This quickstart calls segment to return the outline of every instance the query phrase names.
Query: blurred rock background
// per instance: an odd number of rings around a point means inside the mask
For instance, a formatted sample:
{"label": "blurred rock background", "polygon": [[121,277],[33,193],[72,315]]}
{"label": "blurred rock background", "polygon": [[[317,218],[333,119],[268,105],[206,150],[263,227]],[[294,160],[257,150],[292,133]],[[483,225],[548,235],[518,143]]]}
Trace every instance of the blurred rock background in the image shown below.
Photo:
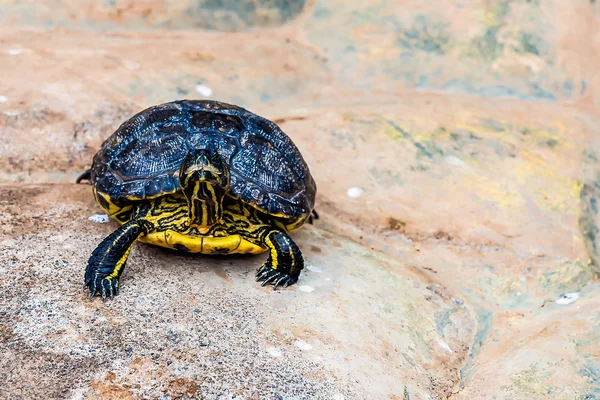
{"label": "blurred rock background", "polygon": [[[591,0],[442,0],[436,2],[375,0],[189,0],[27,1],[1,0],[0,7],[0,357],[1,399],[31,398],[408,399],[600,399],[600,308],[598,223],[599,171],[600,5]],[[82,287],[84,266],[91,251],[116,225],[88,221],[97,210],[89,186],[73,184],[101,144],[126,118],[146,107],[180,98],[209,98],[237,104],[276,121],[301,149],[317,182],[319,221],[296,235],[309,266],[296,286],[277,293],[257,285],[251,277],[264,258],[185,257],[139,244],[135,247],[122,280],[122,293],[113,302],[90,301]]]}

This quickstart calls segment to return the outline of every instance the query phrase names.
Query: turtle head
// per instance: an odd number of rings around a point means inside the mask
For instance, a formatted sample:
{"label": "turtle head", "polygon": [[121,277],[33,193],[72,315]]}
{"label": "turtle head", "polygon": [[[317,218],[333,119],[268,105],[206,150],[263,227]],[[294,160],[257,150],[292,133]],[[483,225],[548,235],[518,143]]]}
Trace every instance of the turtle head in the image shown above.
{"label": "turtle head", "polygon": [[224,197],[229,188],[229,176],[228,169],[221,157],[216,151],[205,150],[203,149],[190,151],[182,162],[179,174],[179,180],[181,188],[187,199],[189,208],[190,223],[202,226],[209,226],[214,224],[220,220],[222,216],[222,205]]}

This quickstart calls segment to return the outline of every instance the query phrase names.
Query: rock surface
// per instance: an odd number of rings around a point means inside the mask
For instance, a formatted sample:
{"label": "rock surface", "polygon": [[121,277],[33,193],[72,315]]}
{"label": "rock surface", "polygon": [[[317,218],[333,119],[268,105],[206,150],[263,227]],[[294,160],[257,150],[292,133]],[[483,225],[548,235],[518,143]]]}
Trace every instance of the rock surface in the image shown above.
{"label": "rock surface", "polygon": [[461,304],[415,269],[333,234],[309,227],[297,235],[300,247],[305,250],[306,270],[297,284],[276,292],[255,282],[253,273],[264,257],[198,257],[177,255],[168,251],[139,244],[133,250],[121,282],[121,293],[112,301],[91,300],[81,286],[86,259],[101,239],[114,229],[113,224],[100,224],[87,220],[95,211],[88,187],[64,184],[5,187],[0,192],[0,223],[4,228],[0,242],[3,364],[12,368],[3,370],[3,381],[15,397],[75,397],[84,393],[102,398],[118,397],[151,398],[167,397],[236,398],[389,398],[399,391],[423,398],[447,394],[457,382],[459,368],[465,360],[475,325],[470,314]]}
{"label": "rock surface", "polygon": [[[0,398],[83,398],[454,399],[594,399],[600,397],[600,284],[599,202],[600,198],[599,28],[600,3],[588,0],[391,2],[386,0],[240,1],[117,0],[104,2],[0,0],[0,354]],[[236,103],[276,121],[301,149],[317,182],[319,221],[296,235],[310,265],[298,284],[279,293],[257,286],[252,275],[264,257],[236,258],[186,257],[137,244],[123,278],[123,292],[113,302],[89,301],[82,287],[83,268],[92,249],[115,226],[88,220],[98,211],[88,187],[72,184],[104,139],[135,111],[176,98],[207,98]]]}

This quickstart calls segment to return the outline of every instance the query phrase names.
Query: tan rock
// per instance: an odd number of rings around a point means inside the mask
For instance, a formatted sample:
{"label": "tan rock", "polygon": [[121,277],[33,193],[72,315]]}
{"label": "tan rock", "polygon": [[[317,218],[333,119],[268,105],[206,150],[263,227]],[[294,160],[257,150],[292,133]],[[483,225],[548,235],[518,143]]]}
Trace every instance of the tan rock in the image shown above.
{"label": "tan rock", "polygon": [[0,193],[0,224],[14,229],[4,231],[0,243],[2,262],[4,388],[10,392],[33,396],[67,397],[82,393],[101,398],[156,398],[160,396],[211,397],[222,395],[298,398],[384,398],[406,391],[417,398],[442,396],[458,383],[458,371],[466,357],[474,327],[469,311],[452,300],[441,285],[429,281],[419,272],[370,249],[310,226],[296,235],[308,265],[297,284],[277,292],[254,281],[254,272],[264,257],[226,257],[184,256],[143,244],[136,244],[121,280],[121,293],[112,301],[90,300],[82,285],[86,261],[96,244],[117,225],[93,223],[87,217],[95,212],[89,186],[63,184],[4,187]]}

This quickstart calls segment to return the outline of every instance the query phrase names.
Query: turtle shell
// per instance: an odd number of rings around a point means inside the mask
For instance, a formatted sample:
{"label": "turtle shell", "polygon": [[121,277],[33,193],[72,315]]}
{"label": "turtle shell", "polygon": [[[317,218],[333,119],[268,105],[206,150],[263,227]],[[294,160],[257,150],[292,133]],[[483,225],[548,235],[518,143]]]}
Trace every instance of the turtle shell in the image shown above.
{"label": "turtle shell", "polygon": [[266,213],[285,218],[298,219],[306,217],[313,210],[316,193],[316,186],[305,161],[295,144],[276,124],[245,109],[237,106],[215,101],[181,100],[154,106],[142,111],[123,123],[103,144],[93,159],[91,180],[97,191],[107,194],[116,204],[151,198],[180,191],[178,176],[180,166],[189,149],[215,148],[230,168],[230,196],[240,199]]}

